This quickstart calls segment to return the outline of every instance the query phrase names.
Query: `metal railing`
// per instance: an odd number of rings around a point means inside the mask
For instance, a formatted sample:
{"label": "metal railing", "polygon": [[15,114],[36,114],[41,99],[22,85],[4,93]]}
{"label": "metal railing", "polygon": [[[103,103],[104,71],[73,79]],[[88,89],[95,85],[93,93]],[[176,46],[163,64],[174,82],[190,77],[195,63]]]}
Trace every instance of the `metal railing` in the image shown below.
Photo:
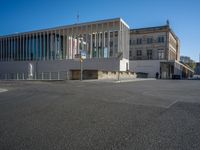
{"label": "metal railing", "polygon": [[67,80],[71,79],[69,77],[69,72],[65,71],[61,71],[59,72],[42,72],[34,73],[33,76],[29,76],[28,73],[0,73],[0,80]]}

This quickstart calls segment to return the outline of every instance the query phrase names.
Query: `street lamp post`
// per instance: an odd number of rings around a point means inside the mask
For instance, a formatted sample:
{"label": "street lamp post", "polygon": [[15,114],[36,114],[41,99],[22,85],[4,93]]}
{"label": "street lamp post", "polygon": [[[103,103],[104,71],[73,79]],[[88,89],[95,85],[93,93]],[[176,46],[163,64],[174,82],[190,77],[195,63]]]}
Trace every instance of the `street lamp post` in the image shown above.
{"label": "street lamp post", "polygon": [[[83,79],[83,60],[86,59],[86,52],[87,51],[83,50],[83,45],[80,51],[80,55],[79,53],[78,57],[80,60],[80,81],[84,80]],[[77,35],[77,42],[79,45],[79,38],[81,38],[81,39],[80,41],[82,46],[83,42],[83,38],[79,35]]]}
{"label": "street lamp post", "polygon": [[80,56],[80,81],[84,80],[83,79],[83,60]]}

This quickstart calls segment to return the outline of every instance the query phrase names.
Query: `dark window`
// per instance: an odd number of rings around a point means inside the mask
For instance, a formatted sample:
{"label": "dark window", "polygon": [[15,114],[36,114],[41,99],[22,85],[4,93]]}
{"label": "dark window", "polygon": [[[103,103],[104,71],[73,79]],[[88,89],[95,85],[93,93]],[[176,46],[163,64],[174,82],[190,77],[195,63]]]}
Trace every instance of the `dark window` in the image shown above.
{"label": "dark window", "polygon": [[148,60],[151,60],[152,58],[152,50],[147,50],[147,56]]}
{"label": "dark window", "polygon": [[164,43],[164,37],[162,36],[163,37],[158,37],[158,43]]}
{"label": "dark window", "polygon": [[132,51],[129,51],[129,56],[132,57]]}
{"label": "dark window", "polygon": [[105,38],[108,38],[108,33],[106,31],[105,35]]}
{"label": "dark window", "polygon": [[110,38],[113,38],[113,32],[110,32]]}
{"label": "dark window", "polygon": [[138,44],[142,44],[142,39],[140,38],[137,39],[137,44],[140,45]]}
{"label": "dark window", "polygon": [[147,38],[147,44],[152,44],[153,42],[153,38]]}
{"label": "dark window", "polygon": [[115,31],[115,37],[118,37],[118,31]]}
{"label": "dark window", "polygon": [[94,35],[93,33],[92,38],[95,39],[95,34]]}
{"label": "dark window", "polygon": [[110,49],[110,57],[114,56],[113,55],[113,51],[114,50]]}
{"label": "dark window", "polygon": [[142,51],[141,50],[137,50],[137,56],[142,56]]}
{"label": "dark window", "polygon": [[110,47],[113,47],[113,41],[110,41]]}

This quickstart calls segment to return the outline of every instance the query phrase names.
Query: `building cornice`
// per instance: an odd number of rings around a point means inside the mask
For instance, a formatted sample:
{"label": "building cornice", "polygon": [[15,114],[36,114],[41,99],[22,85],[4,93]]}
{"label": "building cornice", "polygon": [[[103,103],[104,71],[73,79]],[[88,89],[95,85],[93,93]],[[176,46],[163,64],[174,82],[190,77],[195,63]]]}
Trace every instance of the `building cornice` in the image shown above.
{"label": "building cornice", "polygon": [[129,27],[122,18],[114,18],[110,19],[107,19],[95,21],[81,23],[77,23],[69,25],[59,26],[51,28],[42,29],[30,31],[17,33],[13,34],[11,34],[0,36],[0,38],[2,38],[16,36],[27,34],[36,33],[42,32],[46,32],[54,30],[60,30],[68,28],[78,27],[83,26],[95,24],[104,23],[117,21],[121,21],[122,22],[129,28]]}

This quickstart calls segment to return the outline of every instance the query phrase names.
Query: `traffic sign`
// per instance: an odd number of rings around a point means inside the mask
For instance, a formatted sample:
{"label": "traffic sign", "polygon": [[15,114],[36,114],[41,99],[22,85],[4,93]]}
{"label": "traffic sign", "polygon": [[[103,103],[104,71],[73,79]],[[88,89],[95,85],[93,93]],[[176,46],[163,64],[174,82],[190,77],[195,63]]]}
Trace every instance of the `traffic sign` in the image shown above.
{"label": "traffic sign", "polygon": [[80,53],[82,59],[86,59],[87,57],[87,51],[85,50],[81,50]]}

